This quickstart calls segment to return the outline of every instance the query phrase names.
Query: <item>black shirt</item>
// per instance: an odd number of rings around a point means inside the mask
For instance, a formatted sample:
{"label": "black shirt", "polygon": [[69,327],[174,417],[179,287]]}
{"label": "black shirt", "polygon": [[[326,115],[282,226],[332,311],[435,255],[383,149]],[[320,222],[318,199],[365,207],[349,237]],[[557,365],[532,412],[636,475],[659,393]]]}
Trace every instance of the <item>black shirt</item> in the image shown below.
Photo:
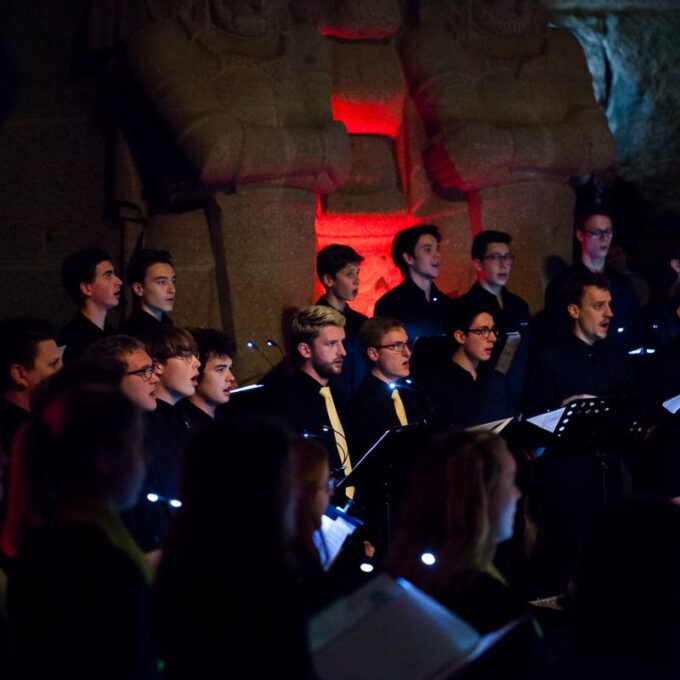
{"label": "black shirt", "polygon": [[443,334],[448,330],[448,322],[452,313],[453,300],[438,289],[433,282],[430,293],[430,302],[426,300],[425,292],[421,289],[407,276],[402,283],[386,293],[377,301],[374,312],[376,316],[392,316],[401,320],[406,326],[411,341],[421,337],[435,337]]}
{"label": "black shirt", "polygon": [[433,404],[433,422],[439,424],[449,424],[465,427],[486,423],[504,418],[510,415],[507,403],[507,389],[505,376],[485,366],[479,366],[476,381],[469,372],[453,361],[449,361],[445,366],[429,374],[424,381],[423,387]]}
{"label": "black shirt", "polygon": [[530,318],[529,308],[527,302],[519,296],[509,291],[504,286],[501,290],[501,295],[503,306],[501,307],[496,296],[482,287],[480,283],[475,283],[468,292],[461,296],[460,301],[468,300],[476,304],[485,306],[492,311],[495,323],[499,330],[499,334],[489,365],[495,368],[506,344],[510,333],[519,333],[521,339],[508,370],[506,384],[508,391],[508,405],[511,413],[515,415],[520,412],[524,401],[524,393],[528,363],[532,343],[529,324]]}
{"label": "black shirt", "polygon": [[[387,429],[400,426],[392,397],[392,388],[386,383],[369,373],[364,379],[355,394],[351,404],[353,446],[362,456]],[[421,420],[429,415],[429,402],[423,393],[408,385],[396,384],[401,399],[404,406],[409,425]]]}
{"label": "black shirt", "polygon": [[195,405],[187,398],[182,400],[178,405],[177,408],[182,411],[186,422],[191,430],[197,429],[213,423],[214,419],[204,411]]}
{"label": "black shirt", "polygon": [[[319,393],[322,386],[319,382],[299,368],[279,389],[276,399],[281,414],[296,433],[302,434],[306,433],[318,438],[327,446],[331,459],[331,468],[338,468],[342,465],[341,460],[346,456],[346,451],[338,451],[326,407],[325,399]],[[350,439],[349,420],[345,403],[341,396],[331,389],[334,403],[347,438]],[[355,452],[350,452],[351,460],[355,460]]]}
{"label": "black shirt", "polygon": [[[168,534],[176,510],[168,504],[168,499],[178,499],[182,451],[190,430],[185,414],[178,405],[173,406],[158,398],[156,410],[145,414],[145,425],[144,442],[149,458],[146,476],[139,502],[130,510],[123,514],[123,518],[131,533],[145,552],[160,547]],[[147,494],[156,494],[167,500],[151,502],[147,499]]]}
{"label": "black shirt", "polygon": [[[340,392],[347,402],[361,383],[368,370],[368,365],[363,355],[359,339],[359,331],[367,317],[346,305],[343,314],[346,321],[344,329],[346,334],[344,345],[347,355],[343,363],[343,369],[341,375],[331,377],[329,382],[334,392]],[[315,304],[324,306],[333,307],[327,301],[324,294]]]}
{"label": "black shirt", "polygon": [[547,409],[559,407],[563,400],[573,395],[584,394],[603,396],[621,393],[633,387],[633,376],[629,358],[624,350],[605,341],[599,341],[590,346],[572,334],[569,337],[559,340],[539,349],[531,362],[527,386],[526,413],[531,414]]}
{"label": "black shirt", "polygon": [[126,335],[141,338],[153,332],[161,325],[174,325],[172,319],[163,313],[160,322],[152,315],[137,307],[132,312],[128,318],[121,326],[120,332]]}
{"label": "black shirt", "polygon": [[645,395],[658,402],[662,402],[680,394],[680,335],[672,341],[651,355],[640,358],[640,369],[639,373],[640,391]]}
{"label": "black shirt", "polygon": [[79,312],[74,319],[66,326],[62,330],[59,334],[57,342],[59,346],[66,345],[63,355],[63,359],[64,363],[82,357],[88,347],[92,344],[113,332],[111,327],[106,323],[103,330]]}

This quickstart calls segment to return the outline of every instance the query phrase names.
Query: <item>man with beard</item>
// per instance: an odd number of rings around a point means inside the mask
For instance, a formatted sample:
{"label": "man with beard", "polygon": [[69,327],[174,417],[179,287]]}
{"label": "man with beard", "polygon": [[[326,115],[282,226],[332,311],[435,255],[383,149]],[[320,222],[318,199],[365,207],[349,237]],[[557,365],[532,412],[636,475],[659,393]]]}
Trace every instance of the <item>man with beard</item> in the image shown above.
{"label": "man with beard", "polygon": [[339,395],[333,391],[329,384],[329,378],[341,374],[346,353],[344,346],[345,336],[345,317],[332,307],[314,305],[303,309],[294,316],[291,326],[291,343],[297,363],[297,370],[282,386],[278,398],[282,414],[296,432],[309,437],[317,437],[324,441],[329,449],[331,468],[346,475],[351,469],[350,455],[347,443],[345,405]]}

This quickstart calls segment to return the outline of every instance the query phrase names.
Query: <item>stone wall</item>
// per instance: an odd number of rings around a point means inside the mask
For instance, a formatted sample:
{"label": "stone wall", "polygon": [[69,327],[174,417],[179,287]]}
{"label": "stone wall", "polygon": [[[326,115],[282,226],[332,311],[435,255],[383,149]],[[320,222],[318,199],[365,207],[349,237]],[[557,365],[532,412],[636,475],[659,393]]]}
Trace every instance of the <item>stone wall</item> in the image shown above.
{"label": "stone wall", "polygon": [[680,214],[680,164],[676,161],[680,155],[680,4],[673,0],[544,0],[556,24],[569,28],[583,44],[593,77],[596,96],[603,106],[616,141],[622,177],[636,186],[655,210]]}

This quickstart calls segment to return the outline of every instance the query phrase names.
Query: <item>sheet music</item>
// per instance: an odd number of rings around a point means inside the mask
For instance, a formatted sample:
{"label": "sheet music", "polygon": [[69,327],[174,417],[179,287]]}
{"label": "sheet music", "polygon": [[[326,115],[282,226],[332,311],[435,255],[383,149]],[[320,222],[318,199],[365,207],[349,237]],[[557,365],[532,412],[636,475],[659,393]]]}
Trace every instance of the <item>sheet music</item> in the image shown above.
{"label": "sheet music", "polygon": [[335,602],[315,616],[310,623],[310,645],[318,678],[327,680],[444,680],[485,652],[515,628],[516,621],[483,637],[459,617],[404,579],[393,580],[386,575],[381,575],[347,597]]}
{"label": "sheet music", "polygon": [[502,419],[466,428],[466,431],[473,432],[489,432],[498,434],[513,420],[513,416],[508,418]]}
{"label": "sheet music", "polygon": [[671,413],[674,414],[680,409],[680,394],[663,402],[662,406]]}
{"label": "sheet music", "polygon": [[[324,514],[322,517],[321,532],[328,552],[327,558],[322,566],[325,571],[328,570],[339,553],[346,539],[356,530],[356,526],[339,516],[333,519]],[[317,543],[321,556],[324,553],[323,548]],[[315,543],[317,542],[315,537]]]}
{"label": "sheet music", "polygon": [[551,433],[555,432],[555,430],[562,416],[565,411],[566,407],[562,407],[558,409],[526,419],[529,422]]}
{"label": "sheet music", "polygon": [[522,338],[519,332],[514,331],[506,334],[506,342],[493,370],[495,370],[504,375],[507,375],[515,355],[518,349]]}

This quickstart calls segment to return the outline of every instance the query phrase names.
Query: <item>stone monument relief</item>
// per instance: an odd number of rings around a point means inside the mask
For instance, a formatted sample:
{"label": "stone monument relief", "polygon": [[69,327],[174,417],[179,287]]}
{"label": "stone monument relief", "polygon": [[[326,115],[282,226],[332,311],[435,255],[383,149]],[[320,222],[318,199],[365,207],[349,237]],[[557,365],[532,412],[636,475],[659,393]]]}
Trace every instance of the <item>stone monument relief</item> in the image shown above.
{"label": "stone monument relief", "polygon": [[498,228],[514,235],[518,260],[512,284],[537,310],[542,304],[542,260],[548,252],[568,257],[571,241],[573,195],[566,183],[569,176],[607,167],[615,160],[615,148],[603,113],[594,100],[591,79],[581,47],[569,32],[550,28],[537,0],[423,0],[420,9],[421,25],[407,32],[400,46],[404,68],[414,102],[427,127],[430,143],[424,155],[424,164],[434,184],[441,189],[457,189],[467,194],[473,228]]}
{"label": "stone monument relief", "polygon": [[[127,45],[128,64],[150,105],[169,126],[175,142],[202,186],[213,192],[207,208],[187,214],[152,216],[144,234],[145,245],[170,249],[177,258],[178,269],[197,269],[206,275],[192,298],[191,322],[204,323],[218,311],[224,329],[234,334],[242,347],[247,338],[280,338],[281,309],[307,304],[314,271],[314,222],[318,195],[330,193],[345,181],[349,168],[349,140],[343,123],[332,120],[328,55],[324,38],[310,25],[291,23],[285,2],[274,0],[259,3],[195,0],[191,11],[171,20],[154,21],[132,35]],[[219,297],[205,295],[217,287]],[[206,308],[217,300],[218,310]]]}

